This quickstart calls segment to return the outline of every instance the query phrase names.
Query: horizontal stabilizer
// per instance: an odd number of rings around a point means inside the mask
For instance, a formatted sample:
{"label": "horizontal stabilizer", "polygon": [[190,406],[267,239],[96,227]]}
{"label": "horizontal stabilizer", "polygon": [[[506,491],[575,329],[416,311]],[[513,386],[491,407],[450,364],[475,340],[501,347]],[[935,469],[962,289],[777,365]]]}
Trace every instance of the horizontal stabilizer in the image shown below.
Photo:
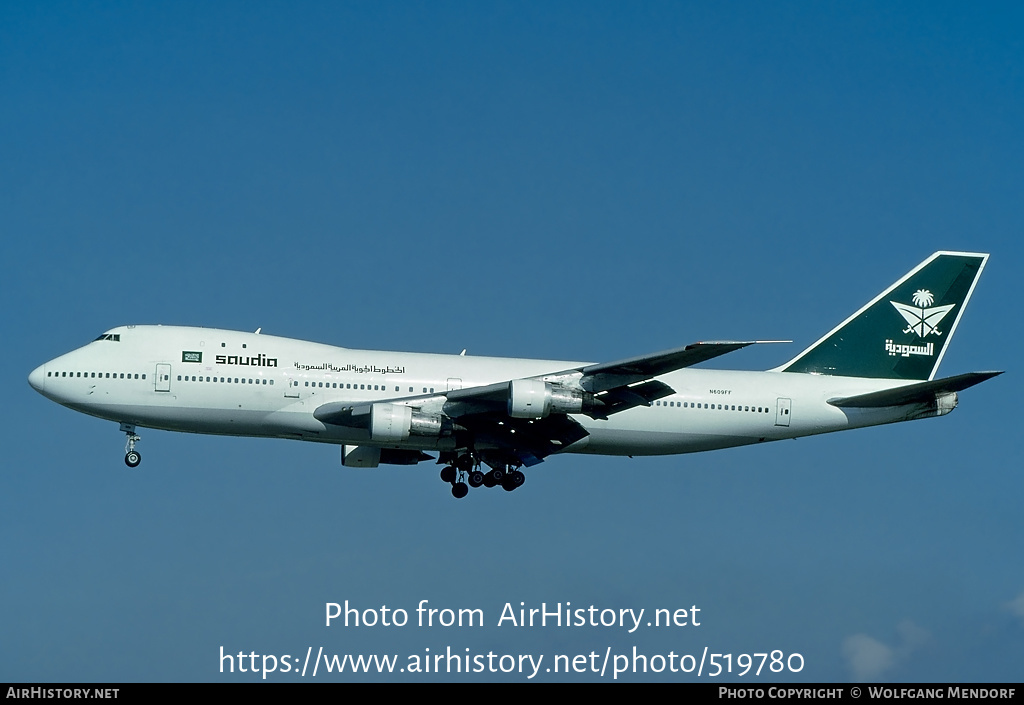
{"label": "horizontal stabilizer", "polygon": [[937,395],[962,391],[1001,374],[1001,371],[968,373],[932,381],[918,383],[860,395],[829,400],[830,405],[842,408],[872,408],[896,406],[915,403],[929,402],[935,399]]}

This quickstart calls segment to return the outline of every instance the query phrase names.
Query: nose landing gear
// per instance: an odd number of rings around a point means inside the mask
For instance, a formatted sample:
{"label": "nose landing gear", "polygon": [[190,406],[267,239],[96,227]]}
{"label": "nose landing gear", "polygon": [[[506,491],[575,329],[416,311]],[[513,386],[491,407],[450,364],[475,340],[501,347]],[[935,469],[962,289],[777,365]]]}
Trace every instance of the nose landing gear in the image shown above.
{"label": "nose landing gear", "polygon": [[135,450],[135,443],[142,439],[135,433],[136,429],[135,424],[120,423],[120,430],[127,435],[127,442],[125,448],[126,453],[124,460],[126,465],[131,468],[137,467],[141,462],[141,454]]}

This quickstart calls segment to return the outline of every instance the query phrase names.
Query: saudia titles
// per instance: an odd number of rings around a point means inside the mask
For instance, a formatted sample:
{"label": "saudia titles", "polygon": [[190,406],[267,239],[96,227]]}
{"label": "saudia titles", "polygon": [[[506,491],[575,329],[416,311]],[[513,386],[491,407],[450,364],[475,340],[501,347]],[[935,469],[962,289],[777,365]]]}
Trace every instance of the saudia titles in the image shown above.
{"label": "saudia titles", "polygon": [[278,367],[278,358],[269,358],[265,355],[259,354],[254,357],[216,355],[215,360],[216,364],[269,367]]}

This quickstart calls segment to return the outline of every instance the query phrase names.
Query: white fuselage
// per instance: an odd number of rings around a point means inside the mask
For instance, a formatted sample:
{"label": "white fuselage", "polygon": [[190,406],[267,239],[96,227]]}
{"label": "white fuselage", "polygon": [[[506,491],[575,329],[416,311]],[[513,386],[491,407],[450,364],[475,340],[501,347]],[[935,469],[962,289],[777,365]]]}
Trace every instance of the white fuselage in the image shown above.
{"label": "white fuselage", "polygon": [[[328,443],[373,445],[366,430],[323,423],[314,418],[313,411],[327,402],[365,403],[419,397],[425,406],[442,404],[445,391],[561,372],[588,364],[579,362],[357,350],[260,334],[202,328],[145,325],[114,328],[102,338],[44,364],[30,374],[31,385],[52,400],[83,413],[141,427],[197,433],[301,439]],[[776,372],[736,371],[686,368],[657,377],[676,393],[652,404],[617,413],[604,420],[572,415],[590,433],[566,451],[616,455],[656,455],[703,451],[944,414],[925,404],[871,409],[842,409],[829,405],[827,400],[899,386],[901,381]],[[451,438],[410,437],[407,442],[386,444],[391,448],[451,450]]]}

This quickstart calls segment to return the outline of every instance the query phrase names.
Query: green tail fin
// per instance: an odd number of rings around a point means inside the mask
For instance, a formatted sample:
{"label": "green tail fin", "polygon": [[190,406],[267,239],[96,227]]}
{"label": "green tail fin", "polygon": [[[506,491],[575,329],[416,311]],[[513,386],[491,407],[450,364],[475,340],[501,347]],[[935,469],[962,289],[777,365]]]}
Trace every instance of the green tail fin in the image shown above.
{"label": "green tail fin", "polygon": [[909,380],[932,380],[988,258],[988,254],[956,252],[937,252],[788,363],[777,369],[784,372]]}

